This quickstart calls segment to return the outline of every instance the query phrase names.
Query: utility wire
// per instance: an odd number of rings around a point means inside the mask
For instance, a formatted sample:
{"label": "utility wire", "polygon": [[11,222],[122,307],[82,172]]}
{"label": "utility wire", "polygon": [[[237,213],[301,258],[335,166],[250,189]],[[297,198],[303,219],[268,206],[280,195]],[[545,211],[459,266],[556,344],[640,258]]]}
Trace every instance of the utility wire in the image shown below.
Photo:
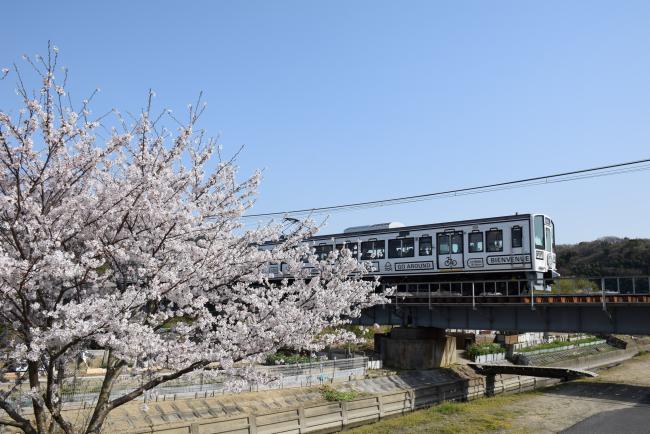
{"label": "utility wire", "polygon": [[243,215],[242,218],[251,218],[285,216],[316,215],[320,214],[387,206],[443,198],[485,193],[495,191],[527,187],[531,186],[572,181],[642,171],[650,170],[650,158],[639,160],[554,174],[471,187],[395,198],[338,205],[294,210]]}

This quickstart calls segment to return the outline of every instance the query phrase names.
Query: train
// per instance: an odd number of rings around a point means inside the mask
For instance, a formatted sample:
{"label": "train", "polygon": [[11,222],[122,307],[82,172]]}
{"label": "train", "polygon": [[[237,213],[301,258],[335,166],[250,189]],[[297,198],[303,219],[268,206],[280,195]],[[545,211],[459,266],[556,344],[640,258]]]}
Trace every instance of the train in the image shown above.
{"label": "train", "polygon": [[[369,276],[379,276],[382,283],[389,284],[448,281],[523,280],[546,281],[558,277],[556,262],[555,237],[555,224],[548,215],[536,213],[518,214],[513,215],[407,226],[396,222],[346,228],[342,233],[315,236],[306,240],[312,247],[316,256],[323,260],[335,249],[349,248],[353,257],[371,264]],[[271,272],[281,276],[283,270],[277,263]]]}

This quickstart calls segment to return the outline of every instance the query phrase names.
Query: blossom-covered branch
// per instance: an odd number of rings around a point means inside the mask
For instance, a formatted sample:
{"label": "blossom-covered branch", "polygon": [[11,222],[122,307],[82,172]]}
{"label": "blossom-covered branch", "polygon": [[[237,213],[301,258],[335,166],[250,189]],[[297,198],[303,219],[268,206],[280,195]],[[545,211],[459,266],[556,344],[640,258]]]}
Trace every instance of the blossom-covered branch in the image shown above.
{"label": "blossom-covered branch", "polygon": [[[327,326],[340,325],[369,305],[386,301],[375,293],[376,282],[362,279],[364,267],[345,249],[320,262],[302,241],[316,231],[315,225],[305,221],[288,232],[278,222],[246,230],[239,218],[253,206],[260,173],[239,180],[233,160],[221,160],[219,145],[197,126],[203,105],[190,106],[188,121],[182,124],[166,110],[154,115],[152,91],[146,108],[132,121],[128,122],[117,112],[94,119],[90,103],[95,93],[74,110],[66,92],[67,71],[61,81],[55,75],[59,52],[51,45],[46,58],[27,59],[40,84],[34,93],[27,89],[20,69],[2,74],[15,75],[20,101],[19,110],[0,109],[0,323],[7,333],[2,347],[4,366],[27,363],[27,381],[35,417],[26,420],[9,393],[0,395],[0,406],[13,425],[32,432],[47,432],[53,425],[66,432],[98,432],[110,410],[175,377],[211,365],[227,370],[241,360],[254,361],[282,346],[313,350],[324,343],[315,337]],[[63,383],[79,353],[89,347],[105,349],[111,354],[95,411],[85,427],[77,427],[61,413]],[[151,380],[126,396],[111,397],[115,378],[144,361]],[[292,278],[274,282],[267,273],[269,263],[286,263]],[[271,249],[259,248],[268,241],[275,243]],[[315,273],[302,267],[307,260]],[[100,139],[99,128],[110,133]]]}

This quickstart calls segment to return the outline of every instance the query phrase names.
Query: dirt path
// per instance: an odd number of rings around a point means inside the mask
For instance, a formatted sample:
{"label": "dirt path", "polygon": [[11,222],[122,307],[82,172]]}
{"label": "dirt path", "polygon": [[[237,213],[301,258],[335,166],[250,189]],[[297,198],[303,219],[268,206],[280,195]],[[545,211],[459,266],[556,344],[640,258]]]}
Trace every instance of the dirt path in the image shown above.
{"label": "dirt path", "polygon": [[[589,418],[609,411],[620,410],[636,407],[638,412],[645,413],[650,422],[650,364],[650,353],[631,359],[614,368],[600,371],[598,378],[563,384],[542,391],[534,395],[526,396],[508,406],[516,415],[512,421],[513,431],[525,431],[539,433],[559,432]],[[638,432],[650,432],[650,425],[638,427]],[[589,433],[613,431],[598,431],[598,427],[592,427]]]}

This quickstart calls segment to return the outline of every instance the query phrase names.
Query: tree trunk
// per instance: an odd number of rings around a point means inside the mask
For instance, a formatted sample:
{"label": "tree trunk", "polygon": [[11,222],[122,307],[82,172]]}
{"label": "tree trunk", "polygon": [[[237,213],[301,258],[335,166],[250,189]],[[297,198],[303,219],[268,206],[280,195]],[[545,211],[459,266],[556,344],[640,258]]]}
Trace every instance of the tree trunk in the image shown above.
{"label": "tree trunk", "polygon": [[[32,398],[32,402],[36,424],[36,428],[39,433],[43,433],[47,432],[47,416],[41,399]],[[30,389],[35,390],[40,394],[40,385],[38,375],[38,362],[28,361],[27,364]]]}
{"label": "tree trunk", "polygon": [[98,397],[96,406],[86,429],[86,434],[99,434],[102,426],[107,416],[112,408],[110,404],[110,396],[115,380],[119,375],[124,365],[122,362],[117,360],[114,356],[112,351],[110,349],[108,357],[106,374]]}

